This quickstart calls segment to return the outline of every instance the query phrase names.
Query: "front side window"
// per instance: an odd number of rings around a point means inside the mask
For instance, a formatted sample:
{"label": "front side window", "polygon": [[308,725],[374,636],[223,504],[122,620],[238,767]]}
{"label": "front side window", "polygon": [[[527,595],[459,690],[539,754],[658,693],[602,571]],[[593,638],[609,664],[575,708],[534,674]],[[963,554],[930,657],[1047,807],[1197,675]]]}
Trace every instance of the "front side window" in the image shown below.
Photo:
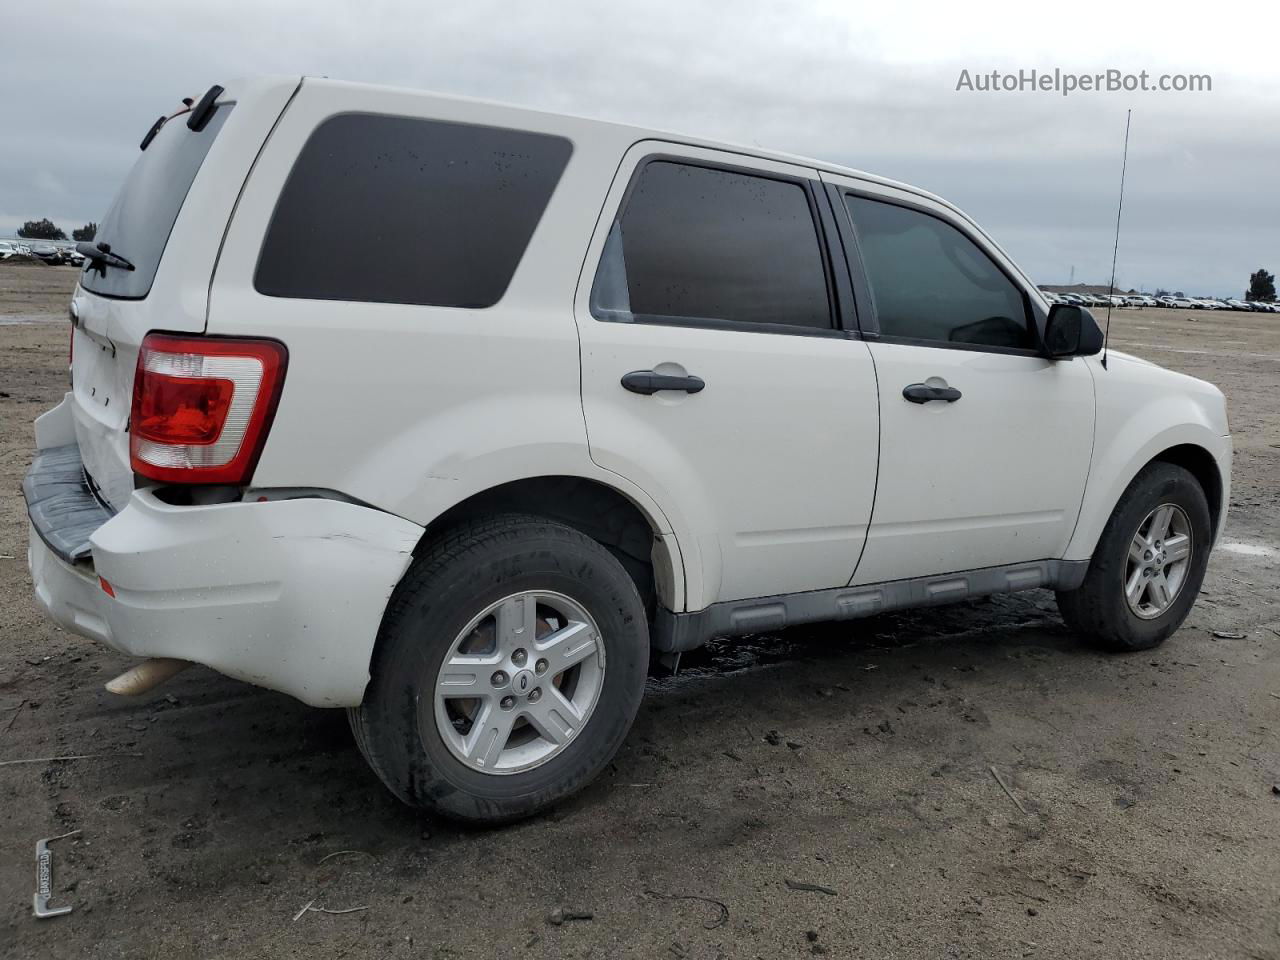
{"label": "front side window", "polygon": [[827,281],[817,230],[806,189],[798,182],[664,160],[646,163],[634,181],[625,204],[612,225],[593,286],[591,308],[598,319],[714,326],[830,328],[832,324]]}
{"label": "front side window", "polygon": [[848,195],[846,199],[875,303],[881,337],[1002,348],[1033,349],[1026,302],[1022,293],[982,250],[955,227],[934,216],[899,205]]}
{"label": "front side window", "polygon": [[335,116],[321,123],[306,142],[283,188],[263,244],[254,280],[258,292],[278,297],[474,308],[490,307],[503,296],[573,150],[563,137],[518,130],[382,115],[353,113]]}

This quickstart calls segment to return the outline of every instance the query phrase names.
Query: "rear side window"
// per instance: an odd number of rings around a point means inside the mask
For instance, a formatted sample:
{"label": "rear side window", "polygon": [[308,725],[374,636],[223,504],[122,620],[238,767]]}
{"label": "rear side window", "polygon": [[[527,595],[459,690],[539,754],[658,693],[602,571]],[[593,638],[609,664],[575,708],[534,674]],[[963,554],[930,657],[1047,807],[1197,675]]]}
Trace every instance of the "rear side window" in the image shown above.
{"label": "rear side window", "polygon": [[1005,348],[1033,348],[1027,308],[1023,294],[983,251],[957,229],[939,218],[903,206],[849,195],[846,199],[875,303],[881,337]]}
{"label": "rear side window", "polygon": [[806,328],[830,328],[832,324],[828,287],[818,234],[806,189],[797,182],[669,161],[651,161],[641,169],[607,239],[592,291],[592,312],[598,319],[679,323],[694,325],[777,325]]}
{"label": "rear side window", "polygon": [[232,104],[217,107],[202,129],[194,132],[187,126],[185,113],[168,120],[135,162],[115,200],[99,226],[93,242],[109,244],[112,250],[136,266],[133,271],[109,267],[101,274],[87,263],[80,284],[94,293],[120,298],[141,299],[148,295],[171,231],[190,188],[213,142],[232,109]]}
{"label": "rear side window", "polygon": [[372,114],[345,114],[329,118],[315,130],[303,148],[282,191],[264,241],[254,280],[259,293],[279,297],[479,308],[491,306],[502,297],[571,154],[571,142],[561,137],[515,130]]}

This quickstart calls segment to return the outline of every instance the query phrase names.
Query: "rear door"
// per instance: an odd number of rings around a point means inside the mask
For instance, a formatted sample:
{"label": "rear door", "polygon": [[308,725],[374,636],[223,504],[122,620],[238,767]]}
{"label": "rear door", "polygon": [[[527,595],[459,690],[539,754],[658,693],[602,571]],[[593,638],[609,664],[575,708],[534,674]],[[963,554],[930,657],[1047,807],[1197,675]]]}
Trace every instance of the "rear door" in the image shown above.
{"label": "rear door", "polygon": [[575,311],[581,342],[583,406],[592,459],[637,484],[670,511],[681,514],[675,527],[695,530],[694,542],[682,541],[691,610],[708,603],[839,586],[848,581],[864,542],[875,485],[877,432],[875,377],[866,343],[840,328],[854,325],[847,272],[828,255],[836,227],[813,170],[651,140],[635,145],[623,160],[588,255]]}
{"label": "rear door", "polygon": [[1093,380],[1087,364],[1077,359],[1047,360],[1037,350],[1042,310],[1010,262],[969,223],[943,206],[913,194],[856,180],[824,175],[853,224],[850,245],[868,309],[862,313],[879,381],[881,452],[878,492],[867,545],[853,583],[879,582],[1062,557],[1077,519],[1091,458],[1094,420]]}

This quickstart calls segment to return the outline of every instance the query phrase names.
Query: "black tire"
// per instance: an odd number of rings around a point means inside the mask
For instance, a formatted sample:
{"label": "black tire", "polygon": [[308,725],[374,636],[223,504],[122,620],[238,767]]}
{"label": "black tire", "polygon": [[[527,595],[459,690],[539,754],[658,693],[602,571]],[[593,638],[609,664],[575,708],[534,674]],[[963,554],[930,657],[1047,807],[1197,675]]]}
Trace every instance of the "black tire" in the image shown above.
{"label": "black tire", "polygon": [[[1119,500],[1099,540],[1082,585],[1074,590],[1057,592],[1057,604],[1067,626],[1098,647],[1120,653],[1151,649],[1162,643],[1181,626],[1198,596],[1207,565],[1213,536],[1208,502],[1201,485],[1189,471],[1173,464],[1157,461],[1146,466],[1132,481]],[[1124,582],[1130,542],[1150,512],[1165,502],[1181,507],[1191,525],[1192,549],[1185,578],[1174,600],[1162,614],[1149,620],[1136,615],[1125,598]]]}
{"label": "black tire", "polygon": [[[643,603],[630,576],[606,548],[572,528],[532,516],[507,513],[456,527],[417,558],[391,597],[377,640],[363,704],[348,711],[357,745],[381,781],[406,804],[463,821],[499,824],[529,816],[571,795],[594,779],[617,752],[632,724],[643,694],[649,655],[649,636]],[[462,630],[489,605],[522,590],[551,591],[567,596],[587,611],[598,626],[603,645],[605,666],[597,701],[576,737],[540,766],[513,774],[486,773],[470,768],[451,752],[440,733],[432,705],[437,672]],[[420,693],[428,708],[418,709]]]}

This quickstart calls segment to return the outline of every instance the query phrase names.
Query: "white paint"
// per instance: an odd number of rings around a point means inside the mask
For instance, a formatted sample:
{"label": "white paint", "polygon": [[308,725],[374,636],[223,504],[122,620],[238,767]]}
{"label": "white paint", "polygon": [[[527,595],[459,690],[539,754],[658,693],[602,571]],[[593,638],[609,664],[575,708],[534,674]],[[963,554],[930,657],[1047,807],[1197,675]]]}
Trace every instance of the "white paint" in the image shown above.
{"label": "white paint", "polygon": [[[93,570],[69,565],[53,554],[33,531],[28,555],[37,601],[57,623],[132,656],[174,658],[204,664],[227,675],[289,694],[314,706],[354,706],[362,701],[375,635],[388,597],[408,566],[422,528],[385,512],[332,500],[304,499],[175,508],[139,489],[124,509],[92,535]],[[112,585],[114,598],[99,588],[98,575]]]}
{"label": "white paint", "polygon": [[[605,238],[638,161],[658,153],[712,162],[743,163],[739,155],[651,139],[628,150],[599,216],[574,308],[582,347],[582,401],[593,462],[628,479],[687,521],[693,540],[679,539],[688,572],[691,555],[700,567],[689,575],[691,607],[718,601],[840,586],[846,584],[864,543],[876,481],[877,429],[875,375],[867,344],[858,340],[599,321],[590,314],[588,297]],[[629,371],[651,369],[667,362],[705,379],[706,390],[692,395],[667,392],[644,397],[619,388],[620,378]],[[814,169],[761,159],[751,165],[768,173],[815,177]]]}
{"label": "white paint", "polygon": [[[399,90],[308,79],[286,110],[297,79],[232,85],[236,105],[191,187],[148,298],[110,301],[78,290],[74,393],[37,426],[41,443],[77,441],[86,465],[119,513],[91,538],[96,574],[62,564],[35,538],[30,559],[38,600],[60,624],[134,655],[188,659],[320,705],[358,704],[384,605],[424,527],[452,506],[503,483],[536,476],[578,476],[609,485],[638,506],[654,530],[655,560],[674,610],[699,610],[715,602],[1045,559],[1088,560],[1119,497],[1137,471],[1171,445],[1194,444],[1217,459],[1227,501],[1231,450],[1222,394],[1213,386],[1113,351],[1105,370],[1096,357],[1052,362],[1040,357],[817,337],[596,321],[586,302],[606,233],[635,163],[656,152],[855,184],[864,191],[921,205],[967,232],[1041,309],[1043,295],[980,228],[950,204],[923,191],[827,164],[579,119]],[[349,110],[528,129],[567,137],[575,152],[500,303],[483,310],[269,298],[255,292],[252,276],[275,202],[303,143],[325,118]],[[369,506],[318,498],[174,507],[133,486],[126,429],[137,345],[151,329],[278,337],[290,351],[284,390],[253,486],[332,490]],[[642,396],[621,389],[622,374],[665,364],[704,378],[703,393]],[[907,404],[902,386],[939,377],[963,392],[958,403]],[[115,600],[97,588],[97,573],[114,584]]]}

